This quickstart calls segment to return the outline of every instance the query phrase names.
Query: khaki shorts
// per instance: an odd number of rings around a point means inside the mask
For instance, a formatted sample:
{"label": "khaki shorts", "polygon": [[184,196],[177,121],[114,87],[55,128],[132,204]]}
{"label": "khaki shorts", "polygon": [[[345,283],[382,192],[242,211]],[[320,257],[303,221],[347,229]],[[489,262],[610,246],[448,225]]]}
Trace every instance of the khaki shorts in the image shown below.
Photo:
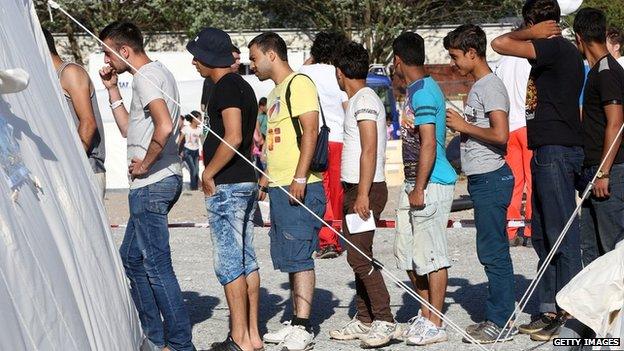
{"label": "khaki shorts", "polygon": [[408,195],[414,187],[414,183],[404,183],[399,196],[399,202],[397,210],[396,233],[394,248],[394,252],[398,268],[402,270],[414,270],[417,275],[425,275],[443,268],[451,267],[447,249],[447,224],[454,196],[454,185],[428,184],[426,189],[425,208],[421,210],[410,210]]}

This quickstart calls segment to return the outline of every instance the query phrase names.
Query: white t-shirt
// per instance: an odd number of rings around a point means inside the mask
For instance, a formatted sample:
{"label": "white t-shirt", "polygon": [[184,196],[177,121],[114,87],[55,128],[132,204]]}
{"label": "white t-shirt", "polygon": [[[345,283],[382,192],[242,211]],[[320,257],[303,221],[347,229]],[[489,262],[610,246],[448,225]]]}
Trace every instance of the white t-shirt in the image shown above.
{"label": "white t-shirt", "polygon": [[185,140],[184,148],[191,150],[199,150],[201,147],[201,142],[202,128],[199,126],[194,128],[190,125],[185,125],[181,131],[184,136],[184,142]]}
{"label": "white t-shirt", "polygon": [[[310,65],[303,65],[298,72],[305,74],[311,78],[316,86],[324,116],[327,124],[330,129],[329,141],[334,142],[343,142],[343,125],[345,112],[342,103],[348,100],[346,93],[341,90],[337,82],[336,75],[336,71],[334,66],[326,64],[314,64]],[[323,125],[319,113],[319,127]]]}
{"label": "white t-shirt", "polygon": [[513,131],[526,126],[526,116],[525,112],[526,106],[526,102],[527,88],[531,67],[527,59],[510,56],[503,56],[496,64],[494,68],[494,72],[503,82],[507,91],[510,100],[509,121],[509,130]]}
{"label": "white t-shirt", "polygon": [[176,122],[179,118],[179,108],[177,104],[165,95],[150,82],[152,82],[175,100],[179,102],[179,94],[174,76],[162,63],[155,61],[140,67],[138,73],[134,75],[132,85],[132,98],[129,116],[129,123],[127,133],[127,159],[129,165],[133,157],[143,159],[146,154],[154,132],[154,124],[148,108],[149,103],[157,99],[163,99],[166,104],[174,126],[173,130],[159,157],[150,168],[146,176],[130,180],[130,189],[137,189],[157,182],[172,175],[182,175],[180,158],[178,152],[177,140],[179,133]]}
{"label": "white t-shirt", "polygon": [[366,87],[359,90],[354,96],[349,99],[347,111],[344,123],[344,140],[341,167],[341,180],[345,182],[355,184],[359,183],[360,177],[360,160],[361,152],[360,135],[358,125],[358,121],[372,120],[377,122],[377,158],[374,182],[380,182],[385,181],[385,155],[387,135],[386,134],[386,117],[385,108],[383,103],[375,92],[370,87]]}
{"label": "white t-shirt", "polygon": [[620,65],[624,67],[624,56],[621,56],[621,57],[617,59],[617,61]]}

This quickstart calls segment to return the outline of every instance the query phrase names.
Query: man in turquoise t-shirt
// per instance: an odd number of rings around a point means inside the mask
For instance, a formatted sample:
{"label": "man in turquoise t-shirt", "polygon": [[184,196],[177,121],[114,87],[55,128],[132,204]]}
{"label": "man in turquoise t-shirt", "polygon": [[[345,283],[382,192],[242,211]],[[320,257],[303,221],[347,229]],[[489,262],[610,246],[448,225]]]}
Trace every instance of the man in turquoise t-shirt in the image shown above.
{"label": "man in turquoise t-shirt", "polygon": [[[394,247],[398,268],[405,270],[418,293],[438,310],[442,310],[447,286],[447,269],[450,265],[447,249],[446,227],[452,204],[457,174],[447,159],[445,151],[446,117],[446,106],[444,96],[438,84],[430,77],[425,74],[423,66],[425,57],[423,37],[411,32],[405,32],[395,39],[393,44],[395,73],[407,84],[406,120],[402,124],[403,155],[405,178],[405,182],[399,198],[399,206],[397,210],[397,234]],[[426,307],[422,305],[420,316],[415,317],[403,336],[409,345],[425,345],[448,340],[442,321]]]}

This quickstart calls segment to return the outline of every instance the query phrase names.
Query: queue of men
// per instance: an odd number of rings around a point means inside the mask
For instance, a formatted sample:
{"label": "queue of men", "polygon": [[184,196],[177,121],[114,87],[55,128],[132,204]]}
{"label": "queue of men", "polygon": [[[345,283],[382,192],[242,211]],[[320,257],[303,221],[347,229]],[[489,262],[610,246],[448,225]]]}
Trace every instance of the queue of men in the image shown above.
{"label": "queue of men", "polygon": [[[425,72],[425,40],[413,31],[400,34],[392,44],[395,75],[405,86],[407,101],[401,130],[405,181],[400,192],[394,252],[398,269],[405,270],[417,294],[443,313],[450,261],[446,232],[457,175],[444,154],[447,129],[460,133],[462,167],[474,205],[477,253],[488,280],[484,320],[465,329],[479,343],[511,340],[519,331],[540,342],[557,337],[570,316],[556,304],[555,295],[586,265],[614,247],[624,236],[624,148],[619,130],[624,122],[624,70],[610,52],[618,42],[600,10],[585,8],[577,13],[574,23],[576,46],[561,35],[559,7],[556,0],[528,0],[523,8],[523,27],[493,40],[492,48],[505,57],[494,73],[486,61],[487,43],[485,32],[477,25],[463,25],[448,33],[443,43],[454,69],[475,80],[462,112],[446,108],[445,96],[436,81]],[[348,244],[341,246],[333,229],[323,227],[320,219],[344,219],[349,215],[378,220],[389,198],[385,180],[386,118],[384,104],[366,82],[370,61],[365,47],[334,33],[319,33],[313,47],[312,65],[297,73],[289,66],[286,43],[278,34],[265,31],[248,44],[251,67],[260,80],[272,80],[276,85],[262,106],[267,121],[257,122],[258,103],[252,87],[231,69],[236,64],[230,37],[220,29],[206,28],[186,45],[198,73],[212,84],[212,93],[205,99],[206,123],[217,136],[209,135],[203,145],[205,167],[201,179],[210,226],[215,272],[224,290],[230,314],[230,331],[224,341],[212,345],[212,350],[264,350],[264,343],[275,343],[290,351],[311,349],[314,337],[310,326],[316,281],[314,257],[336,257],[344,249],[355,280],[356,316],[329,334],[335,340],[359,340],[361,348],[385,347],[394,339],[421,346],[448,340],[446,326],[439,314],[425,306],[405,324],[397,323],[390,308],[390,297],[373,248],[375,230],[354,233],[345,225],[341,231]],[[99,71],[119,130],[127,138],[130,216],[120,252],[144,333],[153,350],[193,351],[191,324],[171,262],[167,216],[183,190],[178,149],[179,95],[173,74],[146,54],[140,29],[130,22],[115,22],[100,31],[106,65]],[[541,266],[570,218],[574,219],[538,286],[539,314],[528,324],[514,325],[515,287],[509,241],[516,233],[508,229],[508,219],[518,218],[520,210],[509,211],[510,203],[521,203],[524,186],[530,188],[527,205],[532,203],[531,239]],[[283,328],[261,335],[258,326],[260,275],[255,253],[253,220],[257,200],[269,196],[271,213],[270,249],[273,268],[288,275],[293,308]],[[76,120],[79,135],[97,180],[104,171],[104,137],[92,84],[82,68],[61,61],[49,36],[52,57]],[[251,157],[257,123],[265,125],[266,176],[258,177]],[[330,127],[326,173],[311,166],[318,145],[319,129],[328,119]],[[118,90],[117,75],[125,72],[133,74],[133,97],[128,110]],[[576,204],[576,193],[592,183],[592,196],[583,202],[580,220],[572,217]],[[521,154],[509,155],[512,137]],[[585,82],[583,55],[591,68]],[[582,116],[577,103],[583,87]],[[531,217],[530,205],[524,215]]]}

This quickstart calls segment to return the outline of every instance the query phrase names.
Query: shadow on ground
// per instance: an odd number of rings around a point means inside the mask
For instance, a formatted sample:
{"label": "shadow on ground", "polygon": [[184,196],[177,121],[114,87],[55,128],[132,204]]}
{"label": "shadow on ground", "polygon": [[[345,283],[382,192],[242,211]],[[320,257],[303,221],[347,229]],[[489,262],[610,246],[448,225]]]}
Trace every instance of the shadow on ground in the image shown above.
{"label": "shadow on ground", "polygon": [[207,320],[212,317],[215,308],[220,302],[219,298],[212,296],[199,295],[197,292],[190,291],[186,291],[181,293],[188,311],[192,327],[193,326]]}

